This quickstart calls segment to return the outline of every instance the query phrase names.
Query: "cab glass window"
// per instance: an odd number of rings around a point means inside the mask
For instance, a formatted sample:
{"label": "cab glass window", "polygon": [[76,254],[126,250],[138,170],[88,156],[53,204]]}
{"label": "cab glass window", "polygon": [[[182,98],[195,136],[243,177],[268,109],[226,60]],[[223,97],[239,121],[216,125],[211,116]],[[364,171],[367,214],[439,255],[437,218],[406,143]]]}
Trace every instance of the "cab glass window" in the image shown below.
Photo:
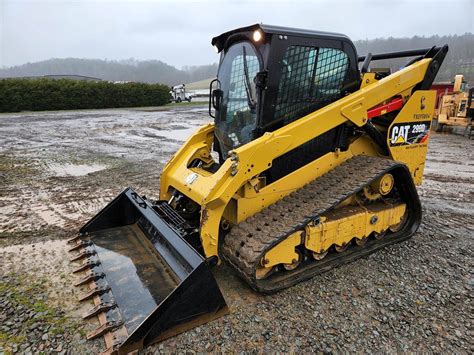
{"label": "cab glass window", "polygon": [[274,120],[282,121],[287,124],[307,114],[340,98],[341,96],[341,91],[348,69],[349,63],[347,55],[341,50],[330,48],[320,48],[309,46],[290,46],[286,51],[282,60],[281,75],[276,103]]}
{"label": "cab glass window", "polygon": [[254,80],[255,77],[260,70],[260,61],[254,48],[248,42],[242,42],[234,45],[229,48],[222,61],[219,69],[218,76],[220,87],[222,91],[222,101],[219,111],[216,116],[216,130],[215,132],[221,146],[224,158],[226,157],[227,151],[240,146],[252,140],[252,133],[255,128],[256,122],[256,90]]}

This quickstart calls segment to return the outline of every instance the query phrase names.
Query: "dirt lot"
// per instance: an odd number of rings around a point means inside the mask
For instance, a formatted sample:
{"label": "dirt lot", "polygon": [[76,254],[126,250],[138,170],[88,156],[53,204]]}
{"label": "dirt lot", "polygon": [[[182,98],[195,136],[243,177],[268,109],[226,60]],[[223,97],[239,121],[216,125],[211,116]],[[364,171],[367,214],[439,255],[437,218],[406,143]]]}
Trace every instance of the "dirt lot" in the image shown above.
{"label": "dirt lot", "polygon": [[[225,265],[215,268],[214,273],[232,311],[230,315],[154,346],[145,351],[274,351],[290,352],[309,351],[338,352],[342,351],[399,352],[404,351],[473,353],[472,332],[473,247],[474,181],[473,141],[457,135],[432,134],[424,184],[419,190],[424,208],[424,219],[421,228],[411,240],[332,271],[273,296],[263,296],[253,292]],[[152,198],[157,198],[159,174],[164,163],[194,129],[209,119],[204,108],[181,107],[167,110],[102,110],[0,115],[0,352],[56,352],[93,353],[103,349],[102,341],[86,342],[83,334],[95,327],[93,321],[83,324],[80,315],[92,305],[79,305],[76,300],[81,291],[74,288],[65,240],[70,237],[105,204],[129,185]]]}

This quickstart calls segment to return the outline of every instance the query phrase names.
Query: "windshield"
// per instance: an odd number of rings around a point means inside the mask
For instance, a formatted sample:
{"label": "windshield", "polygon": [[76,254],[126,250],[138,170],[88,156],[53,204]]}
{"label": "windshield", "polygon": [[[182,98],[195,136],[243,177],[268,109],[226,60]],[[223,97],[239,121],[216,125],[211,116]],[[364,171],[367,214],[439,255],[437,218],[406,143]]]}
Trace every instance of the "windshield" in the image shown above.
{"label": "windshield", "polygon": [[255,77],[260,70],[260,64],[256,53],[253,47],[249,43],[241,42],[230,47],[220,65],[218,73],[218,78],[223,95],[219,111],[216,115],[215,133],[220,145],[223,158],[226,159],[228,151],[238,147],[252,140],[252,133],[256,124],[256,90],[254,80]]}

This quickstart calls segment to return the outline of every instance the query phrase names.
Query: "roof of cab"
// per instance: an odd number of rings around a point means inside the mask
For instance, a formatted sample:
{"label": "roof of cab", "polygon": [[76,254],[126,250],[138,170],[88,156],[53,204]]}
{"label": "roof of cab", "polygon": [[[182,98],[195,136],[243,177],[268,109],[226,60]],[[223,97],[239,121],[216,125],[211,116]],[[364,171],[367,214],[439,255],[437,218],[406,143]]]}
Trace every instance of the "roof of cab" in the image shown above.
{"label": "roof of cab", "polygon": [[230,36],[234,34],[239,33],[253,31],[260,29],[263,33],[270,34],[276,34],[296,36],[303,37],[315,37],[319,38],[323,37],[328,38],[350,41],[350,38],[343,34],[338,33],[318,31],[294,28],[285,27],[269,25],[265,24],[255,24],[253,25],[239,28],[229,31],[225,32],[220,35],[213,38],[211,42],[212,45],[217,45],[221,49],[225,43]]}

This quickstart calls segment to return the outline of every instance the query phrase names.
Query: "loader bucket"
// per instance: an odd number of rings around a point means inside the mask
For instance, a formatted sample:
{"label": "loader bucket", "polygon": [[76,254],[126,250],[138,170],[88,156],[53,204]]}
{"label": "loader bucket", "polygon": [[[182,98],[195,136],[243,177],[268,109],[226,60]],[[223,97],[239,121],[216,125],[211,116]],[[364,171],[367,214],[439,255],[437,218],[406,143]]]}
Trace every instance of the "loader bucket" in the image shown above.
{"label": "loader bucket", "polygon": [[137,195],[131,188],[127,188],[84,226],[80,230],[79,235],[71,240],[73,245],[70,251],[75,253],[71,261],[83,261],[75,271],[85,273],[76,285],[87,285],[87,291],[80,301],[93,300],[94,306],[83,318],[97,317],[100,325],[97,329],[89,334],[88,338],[104,336],[108,353],[128,353],[177,334],[219,317],[228,312],[227,305],[213,276],[204,258],[185,241],[183,235],[189,232],[186,221],[164,201],[153,203]]}

